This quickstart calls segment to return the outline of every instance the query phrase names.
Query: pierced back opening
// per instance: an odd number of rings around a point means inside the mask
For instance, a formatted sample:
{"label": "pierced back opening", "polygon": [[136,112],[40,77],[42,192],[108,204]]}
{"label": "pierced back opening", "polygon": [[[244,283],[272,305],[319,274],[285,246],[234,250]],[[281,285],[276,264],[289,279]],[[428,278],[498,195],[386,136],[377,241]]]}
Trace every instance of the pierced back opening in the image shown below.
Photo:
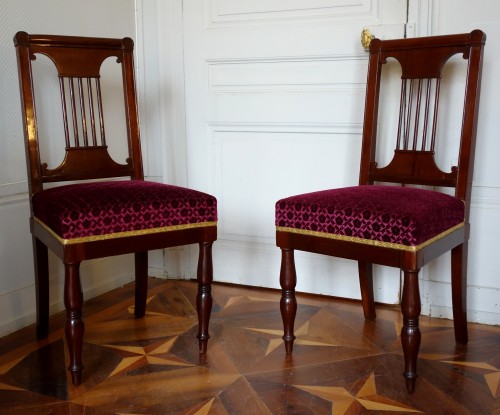
{"label": "pierced back opening", "polygon": [[[133,68],[133,43],[131,39],[109,39],[65,36],[29,35],[24,32],[19,32],[14,39],[16,45],[21,88],[21,95],[24,112],[25,135],[32,191],[42,190],[44,182],[70,181],[118,177],[143,178],[139,138],[139,129]],[[56,167],[50,169],[46,163],[41,161],[39,135],[35,102],[35,88],[33,84],[36,80],[32,63],[39,56],[48,57],[57,70],[60,100],[60,107],[47,110],[62,113],[63,134],[65,147],[64,160]],[[122,80],[120,86],[124,98],[125,124],[122,131],[126,131],[127,155],[123,162],[117,162],[110,156],[107,141],[101,80],[101,71],[104,61],[110,58],[119,64]]]}
{"label": "pierced back opening", "polygon": [[[360,173],[360,185],[381,182],[434,186],[455,187],[457,195],[464,199],[468,180],[467,176],[472,173],[474,151],[482,53],[485,37],[481,31],[475,31],[468,34],[382,41],[374,40],[371,45],[363,137],[363,146]],[[392,137],[377,137],[378,123],[388,121],[378,119],[381,80],[382,72],[389,60],[395,60],[401,67],[401,80],[399,96],[399,114],[394,114],[397,124],[393,157],[387,165],[380,166],[376,156],[377,139],[389,139]],[[467,63],[467,74],[462,90],[466,93],[461,101],[446,104],[462,107],[458,140],[449,137],[448,125],[444,128],[438,126],[439,112],[447,108],[441,105],[444,83],[450,81],[443,75],[445,66],[455,55]],[[459,162],[443,171],[436,163],[436,152],[439,146],[438,142],[452,140],[459,142],[459,154],[451,158]]]}
{"label": "pierced back opening", "polygon": [[102,105],[100,82],[99,78],[87,78],[59,77],[66,147],[91,147],[106,146],[103,110]]}
{"label": "pierced back opening", "polygon": [[429,151],[434,152],[435,145],[439,103],[440,78],[425,78],[423,79],[402,79],[400,104],[400,108],[396,146],[396,150]]}

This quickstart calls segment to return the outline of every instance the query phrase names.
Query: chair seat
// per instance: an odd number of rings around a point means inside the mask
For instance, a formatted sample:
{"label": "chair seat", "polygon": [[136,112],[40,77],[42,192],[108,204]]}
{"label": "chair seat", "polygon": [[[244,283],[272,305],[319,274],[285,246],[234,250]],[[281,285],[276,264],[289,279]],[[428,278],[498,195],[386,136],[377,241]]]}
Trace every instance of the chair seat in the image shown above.
{"label": "chair seat", "polygon": [[77,238],[90,238],[105,235],[118,236],[132,232],[183,229],[189,227],[214,225],[217,220],[217,203],[215,197],[198,191],[170,185],[136,180],[113,181],[73,184],[47,189],[33,195],[33,208],[35,219],[40,221],[61,239],[70,240]]}
{"label": "chair seat", "polygon": [[401,248],[418,246],[449,232],[456,227],[462,226],[464,221],[464,202],[458,198],[438,192],[417,188],[394,186],[367,185],[320,191],[298,195],[279,200],[276,204],[276,226],[281,230],[303,233],[308,233],[319,236],[353,240],[357,242],[391,244]]}

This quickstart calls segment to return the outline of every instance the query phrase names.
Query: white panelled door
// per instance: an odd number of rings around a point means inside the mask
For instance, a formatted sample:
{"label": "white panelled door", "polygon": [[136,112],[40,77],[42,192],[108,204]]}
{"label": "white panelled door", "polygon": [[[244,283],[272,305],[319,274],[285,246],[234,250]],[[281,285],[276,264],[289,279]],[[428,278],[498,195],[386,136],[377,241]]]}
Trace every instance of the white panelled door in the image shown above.
{"label": "white panelled door", "polygon": [[[279,287],[280,251],[275,245],[274,204],[279,199],[293,194],[357,184],[367,66],[367,55],[360,43],[361,30],[366,27],[383,39],[404,37],[407,0],[183,0],[183,33],[186,123],[187,186],[214,194],[218,198],[219,238],[214,247],[214,280],[258,286]],[[360,298],[355,262],[296,252],[298,290],[356,298]],[[399,275],[397,270],[377,270],[377,301],[397,302],[399,290],[385,288],[384,279]],[[196,252],[194,248],[191,258],[191,274],[196,274]]]}

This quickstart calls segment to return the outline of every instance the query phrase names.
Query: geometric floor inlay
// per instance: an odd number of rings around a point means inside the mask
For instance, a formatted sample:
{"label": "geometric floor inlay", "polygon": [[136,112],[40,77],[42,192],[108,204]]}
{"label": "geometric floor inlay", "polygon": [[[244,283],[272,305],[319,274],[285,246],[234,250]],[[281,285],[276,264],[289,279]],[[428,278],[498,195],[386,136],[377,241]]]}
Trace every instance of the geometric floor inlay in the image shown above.
{"label": "geometric floor inlay", "polygon": [[305,414],[351,415],[358,414],[500,414],[500,328],[469,324],[469,346],[457,346],[454,341],[453,326],[450,321],[421,317],[422,341],[417,369],[419,373],[414,394],[407,394],[402,372],[404,364],[398,331],[401,321],[399,310],[392,307],[377,306],[377,321],[365,322],[361,304],[356,302],[299,295],[295,331],[296,339],[292,355],[285,355],[278,291],[214,284],[212,289],[213,306],[207,355],[198,354],[196,303],[197,285],[192,281],[169,281],[150,279],[151,284],[146,316],[140,320],[133,317],[133,288],[127,287],[88,302],[84,308],[86,329],[83,349],[84,368],[82,386],[74,388],[67,371],[67,357],[61,319],[52,321],[49,339],[38,341],[33,336],[19,334],[19,341],[0,339],[0,414],[156,415]]}

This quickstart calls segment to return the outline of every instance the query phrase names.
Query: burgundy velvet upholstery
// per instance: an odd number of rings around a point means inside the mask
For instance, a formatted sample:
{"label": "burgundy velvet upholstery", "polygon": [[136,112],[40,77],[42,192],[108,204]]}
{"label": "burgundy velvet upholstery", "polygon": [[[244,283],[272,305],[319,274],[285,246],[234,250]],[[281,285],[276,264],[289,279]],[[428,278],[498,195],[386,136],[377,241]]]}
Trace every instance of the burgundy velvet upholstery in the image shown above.
{"label": "burgundy velvet upholstery", "polygon": [[276,204],[276,225],[280,228],[291,228],[306,232],[321,233],[346,237],[375,241],[408,246],[417,246],[434,237],[464,222],[464,203],[458,198],[434,191],[408,187],[368,185],[314,192],[290,197],[280,200]]}
{"label": "burgundy velvet upholstery", "polygon": [[217,222],[217,203],[215,197],[195,190],[163,184],[138,180],[126,181],[113,181],[67,185],[44,190],[33,195],[33,209],[35,217],[63,239],[69,239],[169,227],[185,227],[190,225]]}

